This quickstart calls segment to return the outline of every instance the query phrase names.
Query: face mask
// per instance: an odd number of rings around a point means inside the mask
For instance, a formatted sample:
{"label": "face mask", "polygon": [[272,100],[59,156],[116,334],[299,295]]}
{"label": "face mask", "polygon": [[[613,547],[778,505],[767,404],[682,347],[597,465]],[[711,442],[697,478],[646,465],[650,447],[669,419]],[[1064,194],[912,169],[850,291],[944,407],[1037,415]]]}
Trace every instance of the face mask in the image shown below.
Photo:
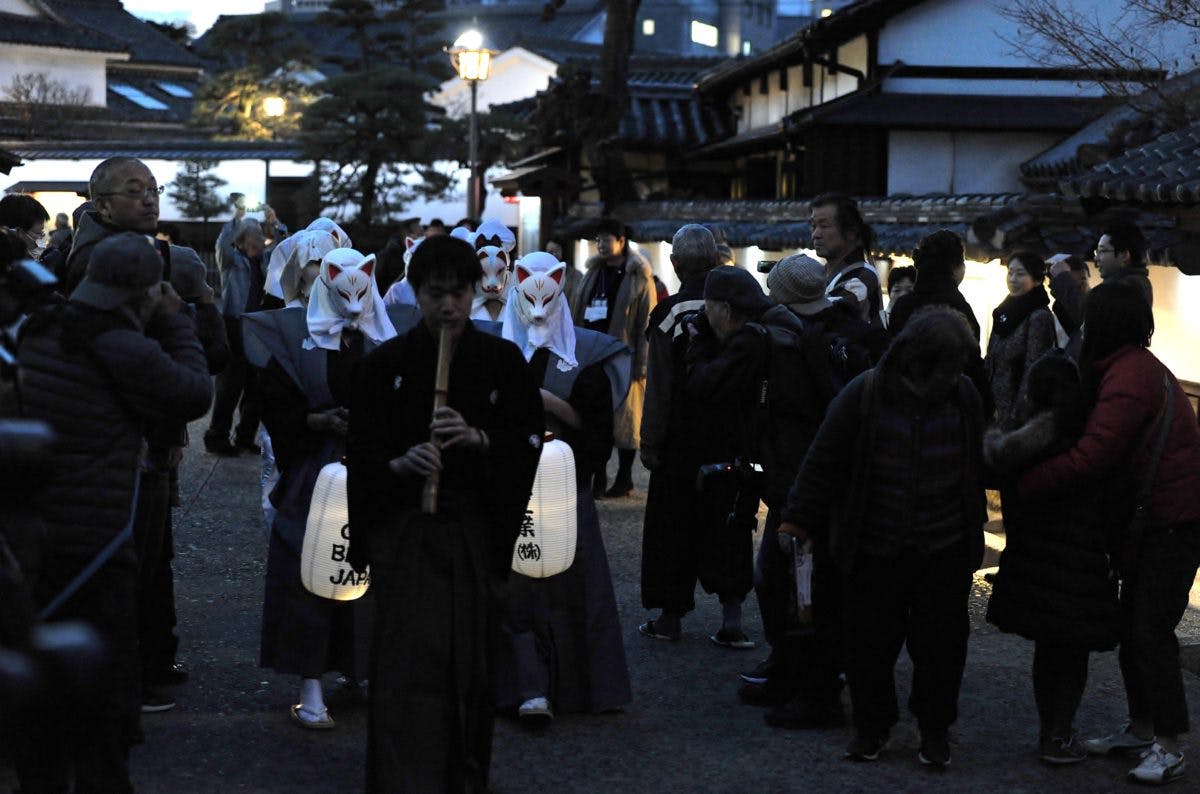
{"label": "face mask", "polygon": [[516,302],[517,315],[521,322],[528,330],[528,337],[532,344],[539,347],[547,343],[550,332],[547,321],[553,314],[562,295],[562,282],[565,276],[566,265],[561,263],[548,271],[534,272],[523,267],[518,260],[515,270],[517,280],[513,298]]}
{"label": "face mask", "polygon": [[347,252],[352,256],[336,256],[333,252],[322,260],[320,279],[327,290],[330,304],[336,313],[346,321],[344,328],[356,329],[371,316],[374,310],[373,293],[375,258],[373,254],[356,263],[351,262],[357,252],[350,249],[336,249],[337,253]]}
{"label": "face mask", "polygon": [[500,248],[493,246],[485,246],[477,252],[483,274],[479,288],[479,295],[487,300],[505,300],[505,291],[509,278],[509,260],[507,252]]}

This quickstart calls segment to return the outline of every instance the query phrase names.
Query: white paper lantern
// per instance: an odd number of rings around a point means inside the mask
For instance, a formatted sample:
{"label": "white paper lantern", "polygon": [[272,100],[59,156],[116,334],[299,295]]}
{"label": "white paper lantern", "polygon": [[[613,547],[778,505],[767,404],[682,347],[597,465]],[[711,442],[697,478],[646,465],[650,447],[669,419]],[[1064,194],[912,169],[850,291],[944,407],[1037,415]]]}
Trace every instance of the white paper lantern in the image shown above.
{"label": "white paper lantern", "polygon": [[547,578],[567,570],[574,561],[577,542],[577,489],[574,456],[568,444],[559,440],[549,440],[543,445],[528,507],[513,551],[512,568],[518,573],[533,578]]}
{"label": "white paper lantern", "polygon": [[369,570],[358,575],[348,563],[349,533],[347,487],[347,469],[340,461],[326,465],[321,469],[315,484],[307,520],[301,558],[301,577],[304,587],[317,596],[340,601],[356,600],[367,591],[369,583]]}

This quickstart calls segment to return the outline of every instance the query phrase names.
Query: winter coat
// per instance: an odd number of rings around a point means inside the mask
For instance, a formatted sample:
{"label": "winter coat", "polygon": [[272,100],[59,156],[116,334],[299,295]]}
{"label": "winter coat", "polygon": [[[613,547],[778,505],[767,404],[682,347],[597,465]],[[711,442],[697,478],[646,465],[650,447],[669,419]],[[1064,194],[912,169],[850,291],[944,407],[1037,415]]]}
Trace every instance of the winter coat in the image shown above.
{"label": "winter coat", "polygon": [[1014,486],[1014,476],[1071,443],[1059,435],[1053,415],[1048,412],[1036,414],[1018,429],[1009,432],[990,430],[984,440],[984,461],[1005,474],[1001,488],[1007,543],[988,605],[987,619],[1003,631],[1016,633],[1028,639],[1067,643],[1095,650],[1113,649],[1118,639],[1117,581],[1110,563],[1105,501],[1101,498],[1081,498],[1071,489],[1048,491],[1036,498],[1020,499]]}
{"label": "winter coat", "polygon": [[1012,429],[1015,425],[1020,407],[1027,397],[1027,375],[1032,365],[1047,352],[1055,347],[1057,338],[1053,315],[1047,308],[1037,308],[1006,335],[997,332],[994,327],[988,341],[987,354],[984,360],[984,369],[994,403],[996,423],[1001,429]]}
{"label": "winter coat", "polygon": [[[221,276],[221,286],[218,304],[221,314],[228,318],[236,318],[248,311],[256,311],[262,298],[264,277],[261,263],[252,261],[232,243],[238,225],[232,220],[224,225],[217,241],[216,256]],[[253,299],[254,305],[249,305]]]}
{"label": "winter coat", "polygon": [[95,211],[87,211],[80,216],[79,223],[67,260],[65,277],[60,278],[59,292],[68,297],[85,275],[92,251],[98,243],[109,236],[126,231],[105,223]]}
{"label": "winter coat", "polygon": [[1069,449],[1039,464],[1020,479],[1020,494],[1023,499],[1039,498],[1048,493],[1097,493],[1116,480],[1125,485],[1126,508],[1131,509],[1152,455],[1154,426],[1165,401],[1164,376],[1175,394],[1173,419],[1147,505],[1151,525],[1163,527],[1200,521],[1200,428],[1190,403],[1175,377],[1149,350],[1131,345],[1123,347],[1095,365],[1100,378],[1095,403],[1080,439]]}
{"label": "winter coat", "polygon": [[[650,314],[656,304],[656,291],[650,265],[638,255],[627,250],[624,268],[624,276],[618,289],[607,333],[630,347],[633,352],[631,364],[631,385],[627,398],[618,409],[614,418],[614,443],[620,449],[637,449],[639,445],[648,356],[648,340],[646,334]],[[584,313],[591,295],[595,292],[597,280],[604,263],[603,257],[593,256],[587,261],[585,274],[571,302],[572,317],[576,325],[584,325]]]}
{"label": "winter coat", "polygon": [[683,380],[682,352],[686,345],[686,338],[679,338],[685,333],[682,321],[704,308],[703,289],[706,273],[682,283],[678,292],[656,305],[650,315],[646,331],[647,345],[646,382],[640,446],[644,460],[661,461],[666,449],[679,434],[686,431],[681,422],[682,414],[680,407],[684,385]]}
{"label": "winter coat", "polygon": [[[868,515],[869,489],[875,486],[876,428],[885,389],[888,360],[886,356],[879,366],[855,378],[834,398],[802,464],[781,515],[782,519],[828,539],[828,547],[835,563],[843,573],[851,572]],[[953,401],[963,423],[962,437],[968,440],[961,451],[963,532],[972,566],[979,564],[983,550],[983,524],[987,517],[983,489],[980,441],[983,431],[982,411],[978,393],[964,375],[954,393],[946,399]]]}
{"label": "winter coat", "polygon": [[[144,430],[149,423],[183,423],[204,415],[212,399],[212,382],[191,318],[184,312],[156,317],[144,333],[132,319],[117,312],[101,312],[66,303],[29,319],[18,346],[22,414],[49,423],[56,434],[55,465],[43,491],[51,563],[91,558],[121,531],[129,518]],[[134,562],[132,541],[120,550],[114,561]]]}

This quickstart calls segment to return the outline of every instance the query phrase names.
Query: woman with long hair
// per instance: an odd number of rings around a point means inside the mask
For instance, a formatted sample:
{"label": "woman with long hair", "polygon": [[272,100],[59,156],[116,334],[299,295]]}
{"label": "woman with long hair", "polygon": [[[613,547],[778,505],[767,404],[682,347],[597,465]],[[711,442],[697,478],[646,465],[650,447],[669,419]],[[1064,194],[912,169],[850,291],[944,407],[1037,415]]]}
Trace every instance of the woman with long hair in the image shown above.
{"label": "woman with long hair", "polygon": [[1188,730],[1188,714],[1174,629],[1182,616],[1200,561],[1200,429],[1187,397],[1171,372],[1147,349],[1155,326],[1150,306],[1138,290],[1119,284],[1104,284],[1092,290],[1086,305],[1080,367],[1089,416],[1079,440],[1069,449],[1031,469],[1019,482],[1022,499],[1069,491],[1120,496],[1125,508],[1120,532],[1113,533],[1110,549],[1120,568],[1119,659],[1129,707],[1129,723],[1111,735],[1083,742],[1092,754],[1143,750],[1140,764],[1129,773],[1132,780],[1161,784],[1180,777],[1187,768],[1178,736]]}

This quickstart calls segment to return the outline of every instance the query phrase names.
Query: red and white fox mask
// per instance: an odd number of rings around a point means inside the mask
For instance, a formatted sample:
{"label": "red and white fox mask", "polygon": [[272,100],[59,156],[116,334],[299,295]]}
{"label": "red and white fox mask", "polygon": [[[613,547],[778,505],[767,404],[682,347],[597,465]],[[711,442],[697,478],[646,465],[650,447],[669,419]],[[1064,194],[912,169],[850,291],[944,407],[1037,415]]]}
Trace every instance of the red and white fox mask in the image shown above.
{"label": "red and white fox mask", "polygon": [[498,300],[503,302],[507,297],[507,287],[509,282],[510,266],[509,254],[501,248],[494,246],[485,246],[477,251],[483,274],[479,286],[478,294],[486,300]]}
{"label": "red and white fox mask", "polygon": [[566,301],[562,293],[568,266],[549,253],[533,252],[516,261],[514,271],[516,281],[504,311],[502,335],[517,344],[529,359],[537,348],[546,347],[552,349],[570,368],[576,365],[574,352],[575,340],[574,327]]}
{"label": "red and white fox mask", "polygon": [[328,349],[340,349],[340,332],[345,329],[359,330],[377,342],[395,336],[395,330],[387,316],[377,289],[374,274],[376,262],[374,255],[365,256],[354,249],[336,248],[321,259],[320,274],[310,296],[307,317],[310,335],[319,346]]}

